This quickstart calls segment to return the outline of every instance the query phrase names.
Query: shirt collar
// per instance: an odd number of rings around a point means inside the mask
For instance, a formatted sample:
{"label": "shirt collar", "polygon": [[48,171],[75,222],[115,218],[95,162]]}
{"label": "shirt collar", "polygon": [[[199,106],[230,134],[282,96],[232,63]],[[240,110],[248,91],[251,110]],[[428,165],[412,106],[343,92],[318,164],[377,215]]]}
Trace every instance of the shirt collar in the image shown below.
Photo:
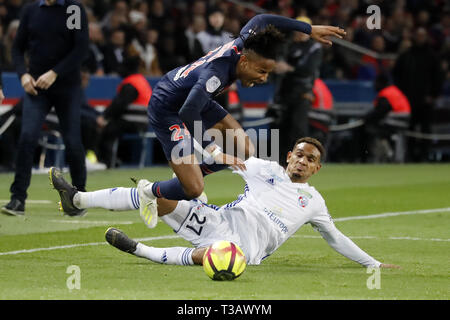
{"label": "shirt collar", "polygon": [[[55,4],[62,6],[65,4],[65,0],[57,0]],[[40,6],[48,6],[45,4],[45,0],[40,0],[39,5]]]}

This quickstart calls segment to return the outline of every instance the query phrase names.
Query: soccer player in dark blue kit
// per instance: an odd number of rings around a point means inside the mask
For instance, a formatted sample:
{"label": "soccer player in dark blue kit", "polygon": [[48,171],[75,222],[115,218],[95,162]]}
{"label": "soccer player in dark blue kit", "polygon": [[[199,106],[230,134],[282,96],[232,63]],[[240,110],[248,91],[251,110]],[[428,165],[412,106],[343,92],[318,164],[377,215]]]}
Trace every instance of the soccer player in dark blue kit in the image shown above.
{"label": "soccer player in dark blue kit", "polygon": [[[154,89],[148,108],[149,122],[163,148],[165,155],[177,177],[167,181],[161,181],[152,183],[144,179],[139,181],[137,191],[140,201],[141,216],[149,228],[156,226],[157,214],[156,198],[160,197],[172,200],[192,199],[201,196],[204,186],[203,176],[231,166],[236,169],[245,169],[244,160],[254,154],[254,147],[238,122],[212,98],[219,94],[238,79],[245,88],[266,82],[269,74],[275,66],[277,47],[285,38],[281,32],[290,31],[298,31],[310,34],[313,39],[331,45],[331,41],[326,37],[331,36],[342,38],[346,32],[338,27],[324,26],[314,26],[297,20],[275,15],[263,14],[254,17],[244,26],[237,38],[209,53],[193,63],[174,69],[163,76]],[[233,132],[234,150],[222,150],[208,134],[207,129],[217,129],[224,135]],[[210,156],[209,161],[198,163],[194,151],[194,136],[196,121],[202,134],[197,142]],[[58,175],[56,171],[52,178],[54,187],[59,191],[66,188],[69,194],[74,194],[70,187],[59,183]],[[63,209],[68,213],[77,209],[72,202],[62,200]]]}

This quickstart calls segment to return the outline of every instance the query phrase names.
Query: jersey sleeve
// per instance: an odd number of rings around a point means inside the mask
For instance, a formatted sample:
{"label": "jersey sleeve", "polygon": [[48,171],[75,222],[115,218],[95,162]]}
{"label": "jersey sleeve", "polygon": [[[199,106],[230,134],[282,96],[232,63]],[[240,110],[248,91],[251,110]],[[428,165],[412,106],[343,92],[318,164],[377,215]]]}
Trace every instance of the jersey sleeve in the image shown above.
{"label": "jersey sleeve", "polygon": [[[229,67],[225,61],[219,61],[222,59],[218,59],[213,61],[199,71],[198,80],[192,87],[184,103],[179,111],[179,115],[182,120],[190,132],[194,133],[194,125],[196,121],[202,121],[201,113],[203,109],[212,98],[212,96],[216,94],[227,84],[228,80]],[[208,137],[205,137],[204,141],[209,141]]]}
{"label": "jersey sleeve", "polygon": [[381,263],[369,255],[361,249],[350,239],[339,231],[334,224],[333,220],[329,214],[324,201],[321,199],[322,203],[322,207],[319,213],[318,213],[309,221],[313,228],[318,231],[321,235],[333,249],[342,255],[366,267],[379,267]]}
{"label": "jersey sleeve", "polygon": [[245,179],[253,177],[260,173],[261,169],[268,162],[265,160],[254,157],[251,157],[245,161],[246,170],[245,171],[239,170],[233,170],[233,173],[237,173],[238,174]]}
{"label": "jersey sleeve", "polygon": [[267,25],[272,25],[282,32],[297,31],[302,32],[307,34],[311,34],[311,26],[307,23],[298,20],[277,15],[269,14],[259,14],[252,18],[241,30],[240,34],[243,41],[252,34],[260,30],[264,29]]}

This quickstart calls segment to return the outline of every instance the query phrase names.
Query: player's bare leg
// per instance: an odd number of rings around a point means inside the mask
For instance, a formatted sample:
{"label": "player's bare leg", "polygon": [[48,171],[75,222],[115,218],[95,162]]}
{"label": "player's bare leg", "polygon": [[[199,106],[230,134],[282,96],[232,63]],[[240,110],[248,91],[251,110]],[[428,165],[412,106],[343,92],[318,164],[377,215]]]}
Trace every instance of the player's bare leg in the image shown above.
{"label": "player's bare leg", "polygon": [[182,185],[185,195],[190,199],[199,197],[202,193],[204,188],[204,184],[203,175],[195,155],[190,155],[173,161],[169,162],[172,169],[178,178]]}
{"label": "player's bare leg", "polygon": [[148,197],[164,198],[174,200],[188,200],[200,197],[204,189],[204,182],[203,177],[207,175],[224,169],[230,166],[236,169],[245,170],[244,160],[253,155],[255,150],[253,144],[240,125],[231,115],[227,115],[211,129],[218,130],[222,137],[223,147],[227,148],[229,153],[224,153],[217,149],[217,145],[212,145],[211,150],[206,150],[215,158],[210,165],[206,162],[200,164],[194,154],[187,155],[182,157],[173,158],[169,163],[177,177],[170,180],[156,182],[147,184],[144,189]]}
{"label": "player's bare leg", "polygon": [[[223,119],[213,126],[213,128],[221,131],[222,133],[224,144],[224,149],[226,153],[233,155],[241,159],[245,160],[254,155],[255,151],[255,148],[249,137],[245,132],[241,126],[232,116],[228,114]],[[228,147],[231,146],[232,148]]]}

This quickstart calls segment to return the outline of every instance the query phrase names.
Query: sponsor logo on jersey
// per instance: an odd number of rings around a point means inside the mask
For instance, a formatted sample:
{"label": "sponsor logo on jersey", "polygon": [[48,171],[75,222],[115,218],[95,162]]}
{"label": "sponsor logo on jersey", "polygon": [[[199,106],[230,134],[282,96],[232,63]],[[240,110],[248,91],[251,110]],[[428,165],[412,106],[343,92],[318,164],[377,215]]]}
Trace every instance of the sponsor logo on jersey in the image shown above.
{"label": "sponsor logo on jersey", "polygon": [[273,211],[266,208],[264,208],[264,211],[271,221],[275,223],[281,230],[282,233],[288,233],[288,228],[278,216]]}

